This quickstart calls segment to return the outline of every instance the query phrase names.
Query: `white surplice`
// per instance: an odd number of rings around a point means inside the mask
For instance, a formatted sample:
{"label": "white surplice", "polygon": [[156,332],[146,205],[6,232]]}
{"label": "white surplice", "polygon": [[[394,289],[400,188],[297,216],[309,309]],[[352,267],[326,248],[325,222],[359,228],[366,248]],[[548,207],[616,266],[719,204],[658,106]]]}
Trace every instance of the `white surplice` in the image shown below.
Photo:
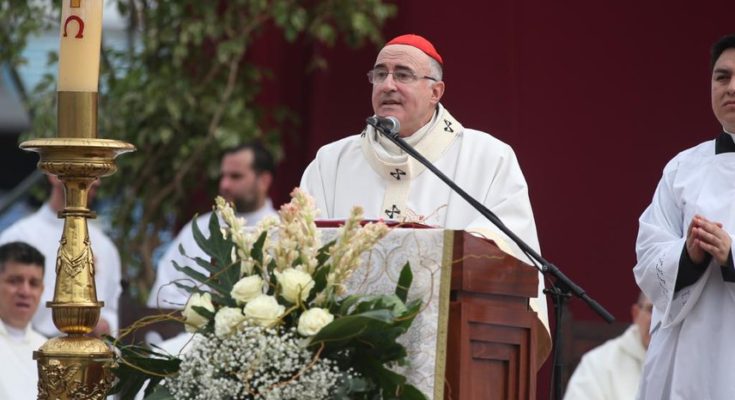
{"label": "white surplice", "polygon": [[[422,165],[407,155],[369,126],[361,134],[350,136],[322,147],[304,173],[300,186],[314,197],[322,218],[343,219],[348,217],[353,206],[362,205],[366,219],[408,220],[450,229],[476,232],[495,240],[501,248],[524,261],[529,262],[516,245],[448,186]],[[464,190],[491,210],[519,237],[538,252],[539,246],[527,185],[514,152],[510,146],[484,132],[465,128],[440,105],[428,124],[406,139],[423,155]],[[548,328],[547,306],[543,293],[543,277],[539,275],[539,299],[531,299],[531,305]]]}
{"label": "white surplice", "polygon": [[646,351],[637,325],[631,325],[623,334],[610,340],[586,353],[570,378],[563,400],[634,400],[637,392]]}
{"label": "white surplice", "polygon": [[[735,152],[715,153],[716,140],[712,140],[684,151],[671,160],[666,166],[650,206],[642,214],[636,247],[638,262],[633,271],[639,286],[654,305],[652,320],[652,336],[645,363],[639,398],[645,400],[689,400],[694,399],[727,400],[735,399],[735,380],[732,375],[735,367],[735,282],[726,281],[721,267],[713,259],[696,282],[675,292],[675,287],[687,229],[695,213],[721,224],[731,236],[735,231]],[[731,140],[728,135],[722,134],[717,140]]]}
{"label": "white surplice", "polygon": [[32,352],[39,349],[46,342],[46,338],[32,329],[30,325],[15,335],[12,334],[13,329],[5,326],[4,322],[0,321],[0,399],[17,400],[35,400],[37,396],[37,384],[38,378],[37,365],[32,356]]}

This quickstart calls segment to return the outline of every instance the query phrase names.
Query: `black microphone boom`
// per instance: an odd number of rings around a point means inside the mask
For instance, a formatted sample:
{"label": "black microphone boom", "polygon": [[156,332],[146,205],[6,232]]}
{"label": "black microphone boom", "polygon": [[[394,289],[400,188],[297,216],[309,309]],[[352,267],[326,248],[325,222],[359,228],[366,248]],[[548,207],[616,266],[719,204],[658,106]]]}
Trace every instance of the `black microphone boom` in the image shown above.
{"label": "black microphone boom", "polygon": [[385,134],[394,136],[398,134],[400,130],[400,122],[396,117],[390,116],[386,117],[372,116],[368,118],[366,122],[370,125],[374,127],[379,131]]}
{"label": "black microphone boom", "polygon": [[[562,399],[563,388],[561,382],[561,344],[562,314],[568,297],[573,294],[584,301],[590,308],[608,322],[614,321],[614,317],[603,307],[593,299],[581,288],[565,275],[553,264],[546,260],[513,232],[490,210],[471,196],[450,179],[428,160],[398,135],[399,125],[398,120],[393,117],[371,117],[367,119],[367,123],[373,126],[387,138],[408,154],[426,167],[464,199],[481,214],[516,243],[529,259],[544,275],[553,277],[551,287],[543,291],[551,297],[555,309],[556,323],[554,339],[555,344],[553,353],[552,390],[554,400]],[[394,130],[389,128],[394,126]]]}

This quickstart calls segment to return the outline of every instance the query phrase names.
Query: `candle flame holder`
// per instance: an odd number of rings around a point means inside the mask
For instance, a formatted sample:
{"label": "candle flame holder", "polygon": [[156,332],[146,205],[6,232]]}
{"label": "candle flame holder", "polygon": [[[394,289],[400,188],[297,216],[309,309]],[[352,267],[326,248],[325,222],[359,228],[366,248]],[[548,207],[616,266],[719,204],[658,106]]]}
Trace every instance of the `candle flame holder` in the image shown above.
{"label": "candle flame holder", "polygon": [[88,207],[88,190],[95,180],[116,172],[115,158],[120,154],[136,150],[134,146],[124,142],[97,138],[97,92],[58,92],[58,138],[27,140],[19,145],[24,150],[37,152],[40,158],[38,167],[46,172],[57,176],[63,182],[65,190],[65,207],[58,215],[65,220],[55,266],[56,276],[53,300],[45,305],[51,308],[54,325],[67,336],[51,339],[32,354],[38,365],[38,399],[69,400],[91,400],[104,399],[114,380],[111,369],[114,363],[113,352],[102,340],[86,335],[92,332],[98,321],[103,303],[97,300],[95,280],[95,262],[88,232],[87,219],[97,217]]}

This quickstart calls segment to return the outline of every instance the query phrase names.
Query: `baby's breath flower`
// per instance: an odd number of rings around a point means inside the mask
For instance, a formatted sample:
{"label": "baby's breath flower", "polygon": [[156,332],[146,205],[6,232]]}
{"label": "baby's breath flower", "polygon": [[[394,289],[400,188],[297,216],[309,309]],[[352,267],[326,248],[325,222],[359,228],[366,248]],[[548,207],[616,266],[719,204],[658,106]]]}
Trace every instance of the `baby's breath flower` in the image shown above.
{"label": "baby's breath flower", "polygon": [[211,400],[234,399],[263,400],[289,399],[294,400],[321,400],[331,398],[330,394],[339,382],[349,376],[349,372],[340,370],[333,360],[316,357],[313,352],[300,346],[298,338],[293,330],[281,330],[243,325],[234,334],[224,337],[208,334],[193,344],[190,352],[184,355],[177,376],[166,380],[165,385],[174,398],[185,400]]}

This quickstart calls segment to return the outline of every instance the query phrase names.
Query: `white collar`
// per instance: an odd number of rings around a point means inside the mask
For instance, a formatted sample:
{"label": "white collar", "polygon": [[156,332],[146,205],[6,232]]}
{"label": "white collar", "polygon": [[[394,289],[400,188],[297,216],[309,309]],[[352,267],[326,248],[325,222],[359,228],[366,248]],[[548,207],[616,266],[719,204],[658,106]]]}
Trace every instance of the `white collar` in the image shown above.
{"label": "white collar", "polygon": [[[393,156],[407,157],[402,149],[399,147],[389,139],[382,135],[377,135],[377,146],[374,148],[380,153],[381,158],[387,158]],[[414,147],[430,132],[430,127],[432,127],[436,120],[438,114],[435,109],[431,119],[427,123],[412,134],[403,138],[407,143]]]}
{"label": "white collar", "polygon": [[18,342],[29,342],[30,323],[23,329],[13,327],[6,325],[4,321],[0,320],[0,336],[4,336],[8,337],[11,341]]}
{"label": "white collar", "polygon": [[[435,162],[453,142],[456,137],[461,134],[463,128],[440,103],[431,121],[414,134],[404,139],[415,147],[418,152],[431,162]],[[396,154],[391,154],[382,144],[388,140],[377,134],[375,127],[367,126],[361,138],[361,146],[366,159],[374,170],[388,179],[391,173],[395,174],[396,167],[410,179],[417,177],[426,168],[402,151]],[[383,142],[379,142],[382,138]]]}

